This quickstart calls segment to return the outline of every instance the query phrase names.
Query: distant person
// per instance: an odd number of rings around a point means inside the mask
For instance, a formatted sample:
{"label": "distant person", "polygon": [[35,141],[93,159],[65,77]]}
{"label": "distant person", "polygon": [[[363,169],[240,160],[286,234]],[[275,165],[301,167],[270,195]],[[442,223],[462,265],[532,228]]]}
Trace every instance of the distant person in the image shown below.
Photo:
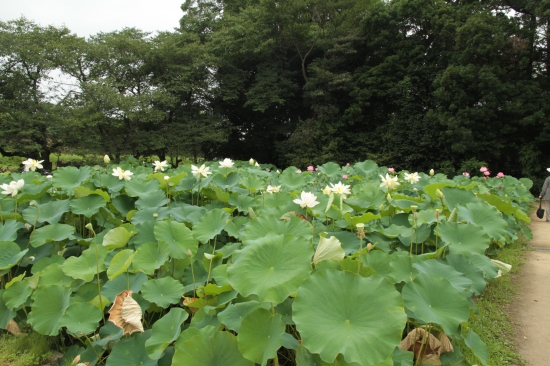
{"label": "distant person", "polygon": [[[546,219],[547,223],[548,222],[550,221],[548,214],[549,216],[550,208],[550,176],[549,176],[545,179],[539,198],[545,201]],[[550,167],[546,169],[550,172]]]}

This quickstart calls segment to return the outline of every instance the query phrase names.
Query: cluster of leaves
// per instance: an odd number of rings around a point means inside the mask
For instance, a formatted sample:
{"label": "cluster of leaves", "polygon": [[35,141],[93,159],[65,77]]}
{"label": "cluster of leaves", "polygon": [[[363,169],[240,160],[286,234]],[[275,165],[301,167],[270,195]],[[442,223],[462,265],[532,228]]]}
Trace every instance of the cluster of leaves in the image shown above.
{"label": "cluster of leaves", "polygon": [[[44,335],[64,337],[70,346],[64,360],[111,365],[252,365],[256,364],[339,365],[413,365],[414,353],[397,347],[408,332],[419,327],[435,334],[446,334],[455,346],[454,351],[441,356],[445,365],[456,364],[463,358],[456,344],[466,344],[485,366],[488,352],[478,335],[468,327],[468,319],[477,310],[472,295],[479,295],[499,270],[485,254],[516,239],[519,231],[530,237],[525,209],[533,199],[528,190],[532,183],[529,179],[448,177],[419,173],[419,180],[404,181],[404,172],[393,173],[400,184],[390,190],[381,186],[380,175],[389,171],[368,160],[346,167],[329,162],[303,174],[293,166],[281,172],[241,162],[226,168],[213,161],[200,169],[206,174],[195,176],[189,164],[155,174],[150,166],[120,165],[134,173],[128,181],[110,174],[118,166],[63,167],[47,178],[33,172],[0,176],[0,183],[24,179],[20,192],[1,199],[0,266],[2,285],[0,292],[0,328],[5,328],[12,319]],[[113,303],[128,305],[139,314],[130,331],[117,327],[106,312]],[[296,202],[303,191],[315,194],[317,204],[301,205]],[[350,192],[326,189],[341,182],[350,186]],[[128,320],[128,309],[117,310]],[[267,186],[280,188],[268,194]]]}

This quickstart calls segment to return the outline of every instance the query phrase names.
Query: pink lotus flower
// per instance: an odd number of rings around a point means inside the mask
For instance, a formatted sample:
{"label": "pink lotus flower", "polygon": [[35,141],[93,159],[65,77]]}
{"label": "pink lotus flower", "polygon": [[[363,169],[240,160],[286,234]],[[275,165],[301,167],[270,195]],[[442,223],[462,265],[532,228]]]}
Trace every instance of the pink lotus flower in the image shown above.
{"label": "pink lotus flower", "polygon": [[479,169],[481,170],[479,171],[484,173],[488,171],[487,167],[482,167]]}
{"label": "pink lotus flower", "polygon": [[314,171],[314,167],[310,165],[310,166],[307,167],[307,170],[310,171]]}
{"label": "pink lotus flower", "polygon": [[318,171],[318,168],[315,168],[315,171]]}
{"label": "pink lotus flower", "polygon": [[496,176],[498,178],[503,178],[505,176],[503,172],[499,172]]}
{"label": "pink lotus flower", "polygon": [[348,176],[345,174],[343,175],[342,176],[343,179],[347,179]]}
{"label": "pink lotus flower", "polygon": [[485,171],[484,172],[485,177],[486,176],[490,176],[490,172],[487,170]]}
{"label": "pink lotus flower", "polygon": [[388,168],[388,172],[392,173],[396,171],[395,170],[393,167],[389,167],[391,168]]}
{"label": "pink lotus flower", "polygon": [[463,172],[462,175],[468,177],[470,177],[470,174],[467,172]]}
{"label": "pink lotus flower", "polygon": [[349,161],[347,164],[346,162],[346,166],[350,166],[350,165]]}

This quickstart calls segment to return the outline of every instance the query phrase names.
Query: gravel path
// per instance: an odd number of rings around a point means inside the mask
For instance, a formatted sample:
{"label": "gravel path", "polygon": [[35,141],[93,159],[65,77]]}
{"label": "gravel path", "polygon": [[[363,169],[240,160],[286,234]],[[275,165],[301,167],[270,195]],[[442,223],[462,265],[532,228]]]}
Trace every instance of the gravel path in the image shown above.
{"label": "gravel path", "polygon": [[533,211],[530,227],[533,233],[533,238],[528,245],[535,250],[526,252],[526,260],[521,272],[516,279],[519,283],[518,297],[510,304],[510,314],[514,322],[516,333],[515,342],[518,352],[532,366],[550,366],[550,222],[538,219]]}

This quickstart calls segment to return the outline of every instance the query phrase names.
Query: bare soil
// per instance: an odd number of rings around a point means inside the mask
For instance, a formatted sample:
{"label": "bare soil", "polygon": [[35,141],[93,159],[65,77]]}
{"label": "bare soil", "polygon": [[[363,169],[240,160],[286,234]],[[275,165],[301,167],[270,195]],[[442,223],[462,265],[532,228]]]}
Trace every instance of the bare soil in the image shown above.
{"label": "bare soil", "polygon": [[533,211],[530,227],[533,233],[533,239],[528,243],[532,250],[527,252],[524,265],[520,273],[515,280],[519,285],[519,290],[516,298],[510,305],[510,314],[515,330],[515,344],[518,352],[527,361],[530,366],[550,366],[550,223],[537,218]]}

